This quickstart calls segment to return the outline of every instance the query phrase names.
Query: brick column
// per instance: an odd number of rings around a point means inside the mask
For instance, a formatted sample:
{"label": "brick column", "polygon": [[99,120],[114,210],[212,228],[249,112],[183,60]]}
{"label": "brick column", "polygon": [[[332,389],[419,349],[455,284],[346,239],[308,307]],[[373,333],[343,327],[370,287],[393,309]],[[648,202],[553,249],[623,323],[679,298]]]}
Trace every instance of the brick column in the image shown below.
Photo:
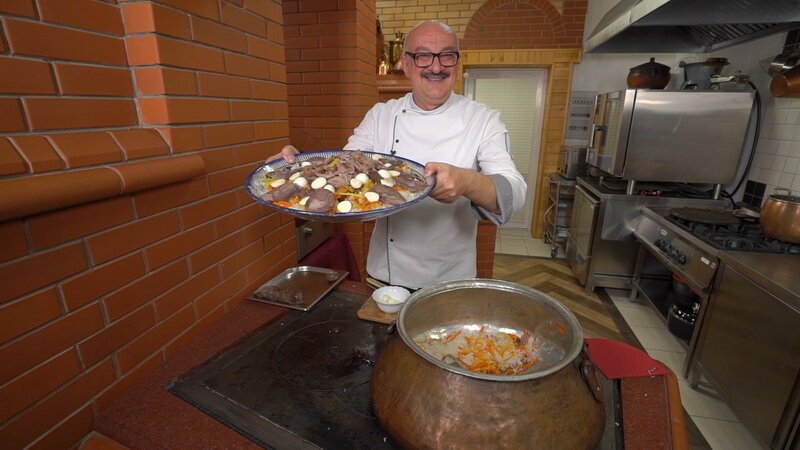
{"label": "brick column", "polygon": [[[292,0],[283,2],[289,108],[290,142],[302,151],[341,149],[369,109],[378,101],[376,82],[376,28],[374,0]],[[372,224],[337,224],[336,230],[345,233],[354,251],[362,276],[364,275],[368,244],[367,237]]]}

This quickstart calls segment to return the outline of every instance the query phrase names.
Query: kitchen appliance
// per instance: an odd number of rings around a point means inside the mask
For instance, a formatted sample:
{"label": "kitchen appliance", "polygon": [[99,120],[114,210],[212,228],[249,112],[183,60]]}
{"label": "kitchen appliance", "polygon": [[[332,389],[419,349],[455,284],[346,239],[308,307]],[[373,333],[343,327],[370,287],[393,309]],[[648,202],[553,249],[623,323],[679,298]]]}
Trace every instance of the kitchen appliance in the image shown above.
{"label": "kitchen appliance", "polygon": [[627,77],[627,87],[635,89],[663,89],[668,83],[671,77],[670,72],[670,67],[666,65],[655,62],[655,58],[651,57],[649,62],[631,68]]}
{"label": "kitchen appliance", "polygon": [[587,292],[593,291],[595,287],[630,288],[635,266],[638,245],[631,230],[632,224],[637,221],[642,207],[667,208],[689,207],[706,208],[724,208],[728,200],[710,198],[710,194],[696,191],[689,186],[675,183],[641,183],[637,185],[638,190],[631,194],[627,193],[627,183],[623,180],[604,178],[578,177],[566,249],[566,259],[581,284],[585,286]]}
{"label": "kitchen appliance", "polygon": [[619,0],[600,20],[585,42],[583,47],[587,53],[706,53],[795,28],[800,24],[800,11],[795,0],[633,0]]}
{"label": "kitchen appliance", "polygon": [[628,89],[598,95],[588,159],[589,164],[605,172],[631,182],[646,181],[718,184],[717,188],[734,181],[743,148],[754,99],[754,92],[727,91],[645,90]]}
{"label": "kitchen appliance", "polygon": [[[581,327],[574,315],[562,304],[540,291],[511,282],[484,279],[443,282],[414,293],[400,311],[397,322],[398,337],[392,339],[379,354],[371,377],[371,398],[379,422],[404,448],[593,448],[602,436],[604,424],[603,393],[593,365],[582,349],[584,345]],[[521,336],[528,329],[539,345],[541,362],[520,374],[499,375],[479,373],[443,361],[426,352],[414,341],[423,337],[444,336],[448,329],[452,335],[484,327],[496,327]]]}
{"label": "kitchen appliance", "polygon": [[560,153],[559,168],[558,173],[566,179],[574,179],[578,176],[582,176],[586,174],[588,163],[586,162],[587,152],[587,148],[571,147],[563,145]]}
{"label": "kitchen appliance", "polygon": [[774,194],[769,196],[762,207],[760,215],[760,223],[762,231],[768,236],[774,239],[800,244],[800,197],[791,195],[791,190],[784,188],[775,188],[775,192],[785,191],[788,195],[780,195]]}
{"label": "kitchen appliance", "polygon": [[681,61],[678,66],[684,69],[684,81],[681,87],[683,89],[708,90],[712,87],[711,80],[715,75],[719,75],[723,67],[729,64],[726,58],[708,58],[705,62],[686,63]]}
{"label": "kitchen appliance", "polygon": [[327,222],[310,221],[305,219],[294,218],[297,244],[297,256],[298,260],[302,259],[323,243],[333,235],[334,229],[333,223]]}
{"label": "kitchen appliance", "polygon": [[639,217],[629,225],[636,239],[641,245],[637,257],[632,284],[631,299],[635,300],[641,295],[663,315],[668,306],[666,294],[672,281],[671,275],[676,274],[698,295],[700,304],[694,333],[684,341],[688,348],[683,372],[688,376],[695,359],[695,350],[698,328],[702,327],[704,309],[710,297],[715,276],[720,264],[720,254],[725,251],[737,251],[770,254],[800,255],[800,244],[778,241],[763,234],[756,220],[737,218],[729,208],[721,205],[717,207],[695,208],[641,208]]}

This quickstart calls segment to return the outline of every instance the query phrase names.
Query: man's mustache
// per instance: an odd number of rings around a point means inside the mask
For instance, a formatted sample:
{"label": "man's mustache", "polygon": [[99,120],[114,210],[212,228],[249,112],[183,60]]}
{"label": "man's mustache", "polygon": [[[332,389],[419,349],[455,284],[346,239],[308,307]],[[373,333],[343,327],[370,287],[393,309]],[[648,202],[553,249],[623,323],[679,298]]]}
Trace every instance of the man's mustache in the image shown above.
{"label": "man's mustache", "polygon": [[446,71],[437,72],[429,71],[425,71],[421,74],[423,77],[430,76],[441,76],[445,78],[451,76],[450,72]]}

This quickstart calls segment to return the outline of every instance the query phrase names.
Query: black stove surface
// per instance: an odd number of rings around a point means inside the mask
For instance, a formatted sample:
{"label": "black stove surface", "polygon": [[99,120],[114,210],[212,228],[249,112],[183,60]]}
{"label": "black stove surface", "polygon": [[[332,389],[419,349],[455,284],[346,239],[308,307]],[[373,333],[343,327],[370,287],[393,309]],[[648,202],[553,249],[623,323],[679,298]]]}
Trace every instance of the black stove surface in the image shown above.
{"label": "black stove surface", "polygon": [[289,313],[276,323],[269,325],[210,363],[173,382],[170,391],[264,447],[274,448],[378,449],[395,447],[390,437],[379,427],[370,405],[369,382],[378,346],[385,341],[388,325],[358,320],[356,312],[365,299],[358,295],[334,291],[309,312],[295,311]]}
{"label": "black stove surface", "polygon": [[769,238],[761,230],[757,220],[738,218],[730,212],[707,210],[693,210],[689,208],[675,209],[668,212],[667,219],[717,249],[726,250],[734,250],[781,254],[793,254],[800,255],[800,245]]}

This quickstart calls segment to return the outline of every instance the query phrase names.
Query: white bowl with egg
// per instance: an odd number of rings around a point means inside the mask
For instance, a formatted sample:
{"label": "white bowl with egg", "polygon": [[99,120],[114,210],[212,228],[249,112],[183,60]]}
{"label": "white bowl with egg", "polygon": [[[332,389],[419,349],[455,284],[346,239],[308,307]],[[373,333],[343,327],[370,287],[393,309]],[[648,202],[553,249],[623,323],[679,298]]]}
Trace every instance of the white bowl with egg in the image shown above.
{"label": "white bowl with egg", "polygon": [[397,286],[384,286],[374,291],[372,297],[380,310],[387,313],[397,313],[401,308],[403,304],[410,296],[410,292],[405,288]]}

